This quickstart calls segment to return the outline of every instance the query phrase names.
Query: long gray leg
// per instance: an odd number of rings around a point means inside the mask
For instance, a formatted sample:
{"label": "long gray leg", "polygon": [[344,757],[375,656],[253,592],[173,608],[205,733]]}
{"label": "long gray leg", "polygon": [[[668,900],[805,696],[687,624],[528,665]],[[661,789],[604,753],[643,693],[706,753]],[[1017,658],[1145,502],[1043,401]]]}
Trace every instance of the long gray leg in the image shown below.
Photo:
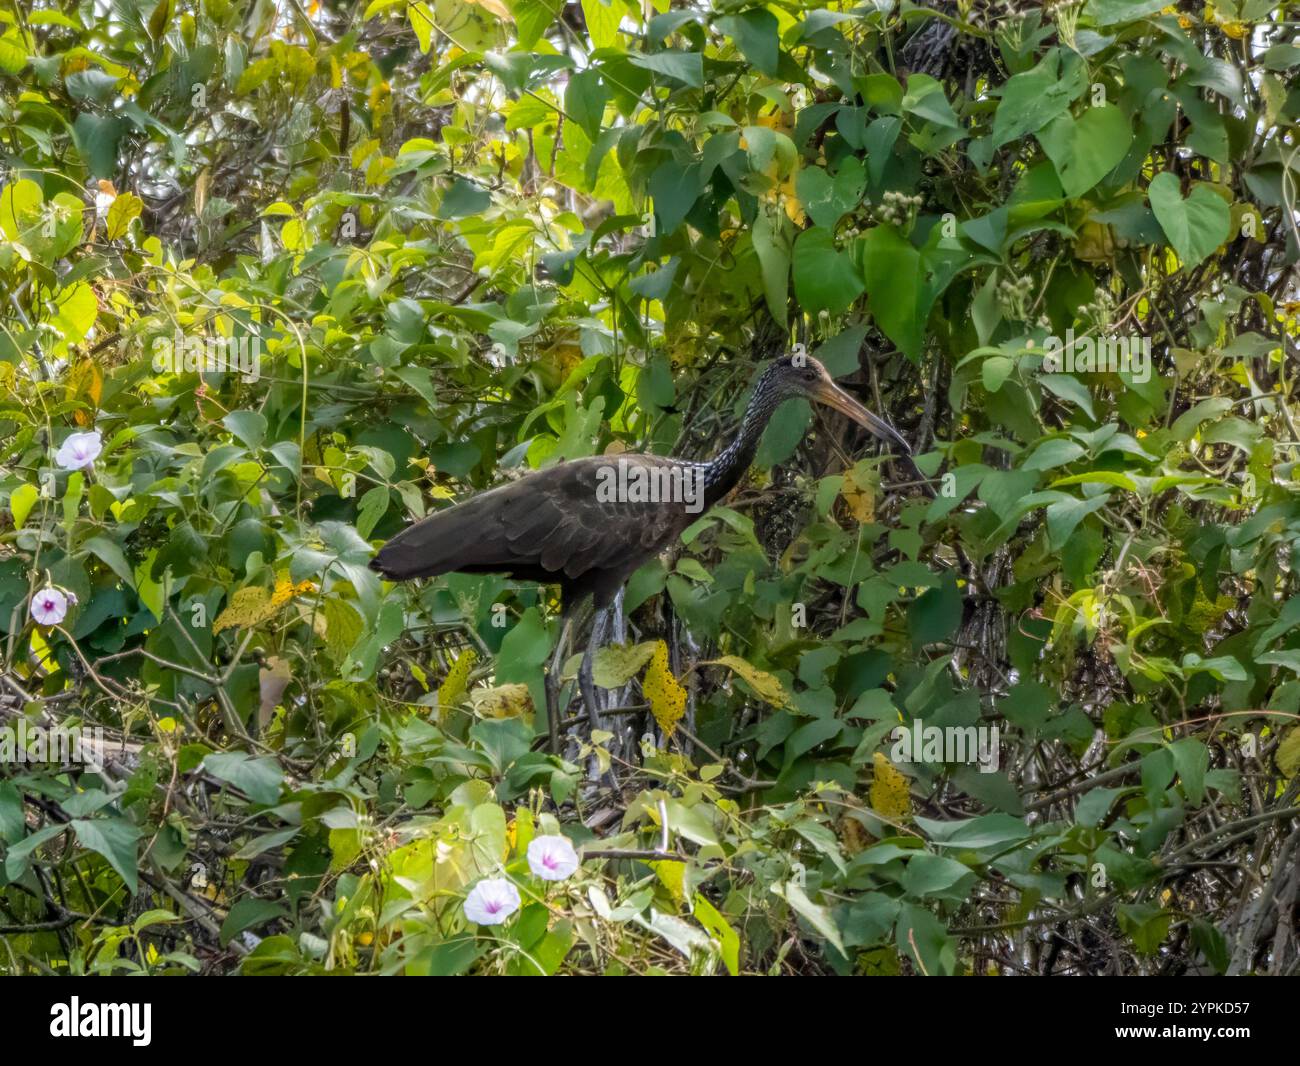
{"label": "long gray leg", "polygon": [[573,617],[566,617],[563,622],[555,651],[547,670],[546,679],[547,714],[548,719],[549,749],[552,754],[559,754],[560,750],[559,724],[564,710],[560,705],[560,675],[565,658],[566,649],[570,641],[574,622]]}
{"label": "long gray leg", "polygon": [[599,704],[593,677],[593,665],[594,653],[604,639],[609,620],[609,608],[598,608],[594,614],[589,641],[579,671],[579,686],[588,715],[591,729],[602,728],[601,715],[602,708]]}
{"label": "long gray leg", "polygon": [[[615,739],[611,741],[611,750],[620,757],[627,758],[631,750],[630,735],[632,731],[629,719],[624,715],[611,716],[609,728],[615,735]],[[621,645],[627,642],[627,620],[623,610],[624,596],[624,588],[620,587],[611,606],[611,627],[610,642]],[[612,690],[602,694],[605,700],[604,709],[622,706],[627,703],[631,689],[630,685],[618,690]]]}

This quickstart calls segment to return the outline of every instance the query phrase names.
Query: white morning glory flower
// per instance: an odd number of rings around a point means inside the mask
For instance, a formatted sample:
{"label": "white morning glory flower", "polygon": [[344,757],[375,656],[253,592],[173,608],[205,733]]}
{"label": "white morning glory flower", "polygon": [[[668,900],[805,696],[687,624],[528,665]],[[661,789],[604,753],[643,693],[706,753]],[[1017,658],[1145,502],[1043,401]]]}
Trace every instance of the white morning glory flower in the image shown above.
{"label": "white morning glory flower", "polygon": [[506,878],[490,878],[479,881],[468,894],[463,907],[465,915],[469,920],[481,925],[495,925],[504,923],[520,906],[520,895],[515,885]]}
{"label": "white morning glory flower", "polygon": [[101,433],[95,430],[87,432],[70,434],[55,454],[55,461],[60,468],[67,470],[80,470],[91,465],[103,450],[103,442]]}
{"label": "white morning glory flower", "polygon": [[526,854],[530,868],[534,875],[545,880],[554,881],[565,880],[575,872],[579,865],[579,858],[571,842],[564,835],[544,835],[535,838],[529,843]]}
{"label": "white morning glory flower", "polygon": [[30,615],[36,623],[43,626],[51,626],[60,624],[66,616],[69,604],[67,596],[60,590],[52,587],[48,587],[37,591],[31,598],[30,607]]}

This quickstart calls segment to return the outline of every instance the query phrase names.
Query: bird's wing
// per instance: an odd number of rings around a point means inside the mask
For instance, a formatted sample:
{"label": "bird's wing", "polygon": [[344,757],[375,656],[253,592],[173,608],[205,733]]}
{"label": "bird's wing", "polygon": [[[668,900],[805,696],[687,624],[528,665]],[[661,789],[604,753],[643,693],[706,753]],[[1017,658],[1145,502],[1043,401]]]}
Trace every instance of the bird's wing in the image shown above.
{"label": "bird's wing", "polygon": [[694,516],[681,502],[629,499],[619,491],[618,467],[621,460],[631,476],[624,478],[623,486],[636,479],[635,468],[651,472],[678,464],[657,456],[623,455],[593,457],[552,466],[432,515],[397,534],[378,553],[372,566],[393,578],[427,577],[456,571],[501,572],[537,570],[574,579],[594,569],[616,569],[626,562],[635,565],[667,544]]}
{"label": "bird's wing", "polygon": [[[546,488],[513,505],[514,514],[503,514],[505,534],[514,551],[531,553],[545,570],[576,578],[593,569],[617,569],[625,561],[634,567],[670,542],[692,517],[681,499],[668,492],[658,492],[653,500],[632,486],[639,481],[643,490],[649,486],[648,478],[682,465],[658,456],[627,454],[615,456],[600,456],[568,463],[534,475]],[[620,464],[627,472],[620,477]],[[670,487],[666,480],[659,487]]]}

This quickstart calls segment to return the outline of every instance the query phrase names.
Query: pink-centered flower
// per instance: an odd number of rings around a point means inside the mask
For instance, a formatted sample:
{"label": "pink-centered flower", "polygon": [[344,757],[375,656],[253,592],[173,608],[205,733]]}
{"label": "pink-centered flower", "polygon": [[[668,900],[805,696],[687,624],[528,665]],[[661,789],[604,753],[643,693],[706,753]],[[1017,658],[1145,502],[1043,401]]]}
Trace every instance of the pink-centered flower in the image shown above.
{"label": "pink-centered flower", "polygon": [[465,916],[471,921],[481,925],[495,925],[503,923],[520,908],[520,895],[515,885],[506,878],[490,878],[479,881],[470,891],[463,905]]}
{"label": "pink-centered flower", "polygon": [[52,587],[47,587],[37,591],[31,598],[30,607],[30,615],[36,623],[43,626],[51,626],[60,624],[66,616],[69,604],[67,596],[61,591]]}
{"label": "pink-centered flower", "polygon": [[579,858],[571,842],[563,835],[544,835],[535,838],[529,843],[526,854],[529,866],[534,875],[545,880],[558,881],[565,880],[577,870],[579,865]]}
{"label": "pink-centered flower", "polygon": [[60,468],[67,470],[80,470],[91,465],[103,450],[102,434],[96,430],[87,432],[73,433],[68,436],[55,454],[55,461]]}

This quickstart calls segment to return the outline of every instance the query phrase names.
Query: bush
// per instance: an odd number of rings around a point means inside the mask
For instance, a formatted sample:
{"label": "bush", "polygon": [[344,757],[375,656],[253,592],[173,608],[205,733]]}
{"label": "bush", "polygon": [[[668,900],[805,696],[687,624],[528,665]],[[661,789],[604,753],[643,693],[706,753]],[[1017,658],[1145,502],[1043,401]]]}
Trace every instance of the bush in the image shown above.
{"label": "bush", "polygon": [[[0,714],[9,746],[0,765],[0,971],[287,973],[1295,973],[1300,625],[1292,557],[1300,526],[1295,484],[1296,47],[1283,3],[1160,3],[780,5],[659,11],[618,0],[277,5],[163,0],[0,13],[0,290]],[[706,457],[725,444],[763,359],[801,343],[913,442],[917,467],[872,453],[865,436],[796,402],[779,410],[744,486],[629,582],[630,645],[597,656],[598,681],[623,694],[639,750],[577,722],[563,755],[545,751],[545,674],[560,628],[555,590],[487,575],[392,587],[366,568],[375,548],[414,517],[551,461],[626,449]]]}

